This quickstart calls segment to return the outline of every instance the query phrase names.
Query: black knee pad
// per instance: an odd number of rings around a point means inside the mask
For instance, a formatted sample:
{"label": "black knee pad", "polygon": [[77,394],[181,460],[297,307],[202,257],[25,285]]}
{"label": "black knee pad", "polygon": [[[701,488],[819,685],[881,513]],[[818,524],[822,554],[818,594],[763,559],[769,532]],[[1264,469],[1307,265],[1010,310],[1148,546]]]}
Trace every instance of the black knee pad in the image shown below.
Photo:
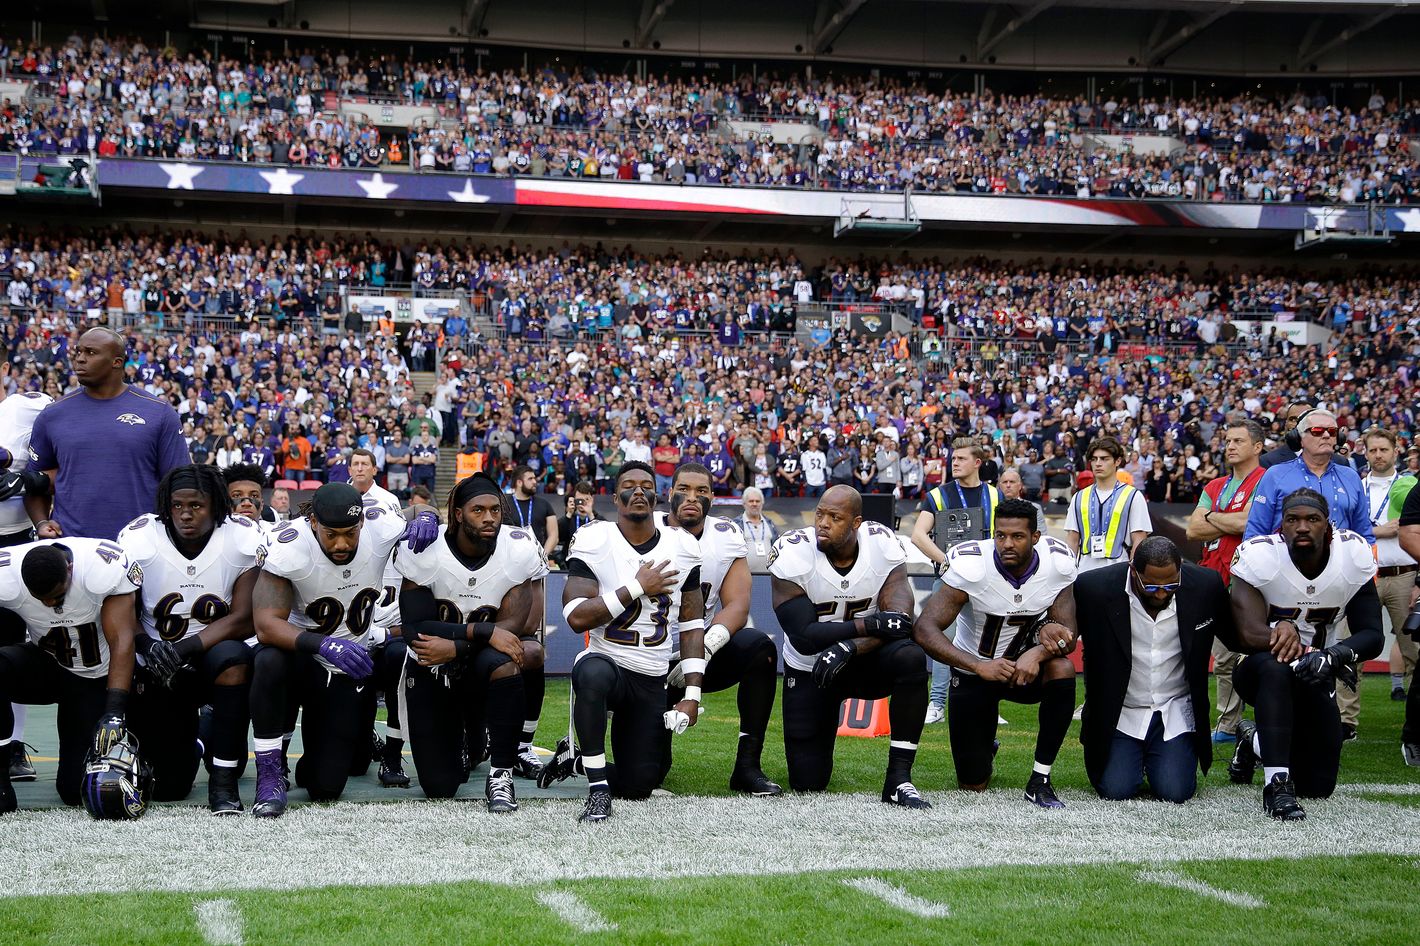
{"label": "black knee pad", "polygon": [[258,649],[252,659],[253,671],[264,676],[270,674],[272,679],[284,681],[287,674],[288,662],[288,653],[277,647],[265,646]]}
{"label": "black knee pad", "polygon": [[895,679],[901,682],[925,681],[930,678],[930,671],[925,652],[916,642],[906,641],[894,649],[889,658],[888,664]]}
{"label": "black knee pad", "polygon": [[511,664],[512,660],[509,656],[490,646],[485,646],[475,654],[470,664],[470,669],[474,680],[487,681],[495,671],[506,664]]}
{"label": "black knee pad", "polygon": [[227,640],[218,643],[208,650],[204,656],[205,667],[213,680],[231,668],[243,666],[250,667],[254,664],[251,649],[243,641]]}
{"label": "black knee pad", "polygon": [[572,683],[574,691],[584,693],[598,692],[604,695],[610,693],[616,684],[616,670],[614,665],[609,659],[596,656],[589,656],[577,662],[572,673]]}

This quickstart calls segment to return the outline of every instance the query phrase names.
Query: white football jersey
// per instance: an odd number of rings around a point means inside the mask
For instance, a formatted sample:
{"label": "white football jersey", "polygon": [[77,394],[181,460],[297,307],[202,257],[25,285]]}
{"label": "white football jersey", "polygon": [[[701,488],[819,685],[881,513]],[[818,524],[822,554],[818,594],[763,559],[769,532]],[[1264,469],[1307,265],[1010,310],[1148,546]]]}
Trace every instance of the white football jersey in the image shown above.
{"label": "white football jersey", "polygon": [[[398,600],[398,593],[401,581],[392,555],[385,568],[381,598],[377,603],[372,618],[372,625],[387,630],[400,624]],[[380,508],[400,518],[404,516],[398,497],[373,482],[370,487],[362,496],[362,502],[366,509],[374,507]]]}
{"label": "white football jersey", "polygon": [[[731,521],[715,516],[707,516],[701,535],[698,540],[702,555],[701,574],[701,588],[705,603],[705,620],[708,627],[714,615],[721,609],[720,592],[724,578],[736,560],[747,556],[747,546],[742,533]],[[666,514],[660,511],[656,514],[658,525],[666,525]]]}
{"label": "white football jersey", "polygon": [[661,677],[668,672],[672,648],[671,632],[678,621],[685,584],[702,565],[700,547],[696,539],[683,529],[658,525],[652,542],[643,552],[630,545],[615,522],[595,521],[585,525],[574,534],[568,552],[568,559],[579,561],[593,573],[603,594],[627,585],[643,564],[670,561],[679,574],[678,585],[670,591],[657,595],[639,597],[625,612],[590,633],[589,651],[606,655],[620,666],[635,672]]}
{"label": "white football jersey", "polygon": [[[10,455],[9,470],[22,471],[27,467],[31,433],[36,419],[41,411],[54,400],[48,395],[37,392],[10,395],[0,402],[0,447],[8,451]],[[31,529],[31,520],[24,507],[24,498],[22,494],[0,503],[0,535],[10,535]]]}
{"label": "white football jersey", "polygon": [[[331,561],[320,547],[307,518],[301,518],[274,532],[258,558],[266,572],[289,579],[294,590],[293,606],[288,619],[293,626],[363,645],[367,643],[373,610],[383,592],[383,574],[386,563],[406,526],[405,520],[372,506],[364,511],[364,520],[355,557],[347,564],[339,565]],[[327,669],[334,670],[324,659],[317,657]]]}
{"label": "white football jersey", "polygon": [[1240,544],[1234,556],[1231,572],[1259,590],[1267,604],[1269,626],[1286,619],[1295,623],[1304,646],[1320,649],[1337,644],[1337,627],[1345,614],[1345,607],[1357,590],[1374,579],[1377,567],[1370,545],[1357,533],[1343,529],[1333,531],[1328,560],[1321,574],[1314,579],[1304,576],[1293,562],[1284,538],[1279,534],[1259,536]]}
{"label": "white football jersey", "polygon": [[[798,585],[818,610],[820,620],[845,621],[874,614],[878,611],[878,595],[889,574],[907,559],[898,536],[884,525],[874,522],[863,522],[858,529],[859,556],[846,575],[835,569],[818,547],[814,528],[797,529],[783,534],[776,542],[770,555],[769,568],[771,575]],[[789,666],[802,671],[811,671],[817,654],[802,655],[786,637],[783,650],[784,661]]]}
{"label": "white football jersey", "polygon": [[430,590],[436,599],[439,621],[464,624],[495,621],[504,596],[512,589],[528,581],[544,578],[549,571],[543,547],[529,530],[506,526],[501,528],[493,554],[476,570],[469,569],[454,552],[443,534],[430,546],[416,555],[403,548],[397,549],[394,559],[398,572],[402,577]]}
{"label": "white football jersey", "polygon": [[[143,582],[143,567],[130,561],[122,548],[112,541],[83,538],[64,538],[36,542],[0,550],[0,606],[16,612],[26,623],[30,641],[51,655],[62,667],[78,676],[92,679],[106,676],[109,668],[109,648],[99,623],[103,604],[108,597],[139,591]],[[21,566],[27,552],[38,545],[60,544],[71,552],[73,562],[72,583],[62,604],[56,608],[46,607],[26,589],[21,576]]]}
{"label": "white football jersey", "polygon": [[1020,582],[998,567],[993,540],[970,541],[953,546],[947,553],[947,568],[942,577],[943,583],[969,595],[968,621],[958,622],[957,647],[981,659],[1016,658],[1032,644],[1027,629],[1051,607],[1062,590],[1070,586],[1076,577],[1076,556],[1065,543],[1045,535],[1035,546],[1035,563]]}
{"label": "white football jersey", "polygon": [[233,589],[239,576],[256,565],[257,554],[264,541],[264,534],[251,520],[234,516],[214,530],[204,550],[194,559],[188,559],[179,552],[161,521],[153,513],[136,518],[118,534],[117,541],[132,561],[142,566],[145,576],[141,599],[140,621],[145,632],[152,638],[175,642],[199,633],[204,626],[230,614]]}

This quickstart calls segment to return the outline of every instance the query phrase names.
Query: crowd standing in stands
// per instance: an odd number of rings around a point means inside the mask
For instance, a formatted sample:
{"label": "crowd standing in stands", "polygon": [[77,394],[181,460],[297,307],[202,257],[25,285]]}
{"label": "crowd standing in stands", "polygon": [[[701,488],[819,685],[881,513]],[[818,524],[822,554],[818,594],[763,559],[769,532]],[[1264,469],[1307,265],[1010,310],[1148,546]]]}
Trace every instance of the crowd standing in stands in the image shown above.
{"label": "crowd standing in stands", "polygon": [[[152,48],[140,40],[71,37],[59,44],[14,41],[7,66],[10,74],[42,80],[53,92],[52,104],[0,103],[0,151],[266,163],[340,168],[413,167],[423,171],[697,184],[805,187],[860,190],[1169,198],[1205,200],[1420,203],[1420,169],[1407,144],[1420,128],[1420,105],[1373,98],[1357,110],[1299,91],[1285,97],[1151,98],[960,94],[892,79],[850,75],[813,78],[755,71],[732,80],[621,75],[547,67],[530,71],[469,69],[451,60],[408,62],[389,52],[304,51],[287,55],[253,51],[249,58],[216,57],[209,49]],[[1182,145],[1153,156],[1107,145],[1091,133],[1168,135]],[[412,128],[392,132],[369,121],[365,110],[389,102],[428,109]],[[789,143],[729,131],[732,119],[802,123],[805,132]]]}

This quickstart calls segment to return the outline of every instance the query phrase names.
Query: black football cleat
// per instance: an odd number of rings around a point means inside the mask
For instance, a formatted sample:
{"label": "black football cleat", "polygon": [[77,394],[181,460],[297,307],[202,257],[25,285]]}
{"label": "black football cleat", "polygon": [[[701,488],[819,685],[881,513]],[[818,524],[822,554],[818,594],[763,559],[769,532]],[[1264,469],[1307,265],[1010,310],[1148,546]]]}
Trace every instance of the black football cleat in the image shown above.
{"label": "black football cleat", "polygon": [[1237,743],[1231,760],[1228,767],[1228,774],[1231,781],[1236,784],[1251,784],[1257,765],[1257,757],[1253,747],[1253,737],[1256,731],[1256,725],[1250,720],[1244,719],[1239,722],[1237,733]]}
{"label": "black football cleat", "polygon": [[500,770],[495,774],[491,772],[485,782],[485,798],[489,813],[509,813],[519,810],[511,769]]}
{"label": "black football cleat", "polygon": [[8,773],[10,758],[10,754],[14,748],[12,744],[0,745],[0,815],[17,811],[17,797],[13,789]]}
{"label": "black football cleat", "polygon": [[1054,790],[1049,776],[1038,772],[1032,772],[1024,793],[1025,800],[1043,809],[1063,809],[1067,806],[1059,799]]}
{"label": "black football cleat", "polygon": [[1358,740],[1358,735],[1357,726],[1353,724],[1342,723],[1342,743],[1354,742]]}
{"label": "black football cleat", "polygon": [[1272,780],[1265,786],[1263,796],[1264,811],[1274,819],[1288,821],[1298,821],[1306,819],[1305,812],[1297,799],[1294,782],[1280,773],[1273,776]]}
{"label": "black football cleat", "polygon": [[591,823],[604,821],[612,817],[612,798],[608,789],[598,789],[591,792],[588,797],[583,812],[578,816],[578,821]]}
{"label": "black football cleat", "polygon": [[546,789],[555,783],[577,774],[581,774],[581,759],[566,736],[558,741],[553,757],[543,765],[537,777],[538,788]]}
{"label": "black football cleat", "polygon": [[37,780],[37,773],[29,757],[27,750],[33,748],[24,743],[11,743],[11,756],[8,768],[8,777],[11,782],[32,782]]}
{"label": "black football cleat", "polygon": [[759,768],[744,768],[736,767],[732,772],[729,783],[730,790],[756,797],[777,797],[783,794],[782,787],[768,778]]}
{"label": "black football cleat", "polygon": [[933,807],[910,781],[904,781],[893,787],[885,786],[882,795],[882,802],[920,811]]}
{"label": "black football cleat", "polygon": [[208,793],[209,811],[216,816],[238,815],[244,810],[239,796],[237,768],[214,766],[209,774]]}
{"label": "black football cleat", "polygon": [[537,780],[543,768],[543,761],[530,746],[519,751],[511,771],[515,777],[531,780]]}
{"label": "black football cleat", "polygon": [[408,789],[411,781],[402,768],[402,759],[396,759],[392,760],[382,759],[378,773],[378,778],[381,785],[386,788]]}
{"label": "black football cleat", "polygon": [[1406,765],[1412,767],[1420,767],[1420,743],[1406,742],[1402,744],[1402,753],[1403,759]]}

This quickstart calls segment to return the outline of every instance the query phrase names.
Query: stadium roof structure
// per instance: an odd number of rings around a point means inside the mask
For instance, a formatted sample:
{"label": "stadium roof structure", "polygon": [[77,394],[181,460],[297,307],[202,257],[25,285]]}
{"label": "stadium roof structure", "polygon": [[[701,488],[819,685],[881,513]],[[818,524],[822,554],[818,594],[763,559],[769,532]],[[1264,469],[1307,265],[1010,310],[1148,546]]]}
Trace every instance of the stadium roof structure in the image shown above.
{"label": "stadium roof structure", "polygon": [[694,58],[697,65],[719,58],[1037,70],[1169,71],[1216,75],[1311,73],[1342,75],[1420,75],[1420,60],[1411,53],[1420,43],[1420,0],[839,0],[540,0],[536,4],[503,0],[278,0],[9,0],[1,22],[28,16],[45,23],[117,31],[130,24],[156,24],[200,42],[211,34],[276,35],[522,47]]}

